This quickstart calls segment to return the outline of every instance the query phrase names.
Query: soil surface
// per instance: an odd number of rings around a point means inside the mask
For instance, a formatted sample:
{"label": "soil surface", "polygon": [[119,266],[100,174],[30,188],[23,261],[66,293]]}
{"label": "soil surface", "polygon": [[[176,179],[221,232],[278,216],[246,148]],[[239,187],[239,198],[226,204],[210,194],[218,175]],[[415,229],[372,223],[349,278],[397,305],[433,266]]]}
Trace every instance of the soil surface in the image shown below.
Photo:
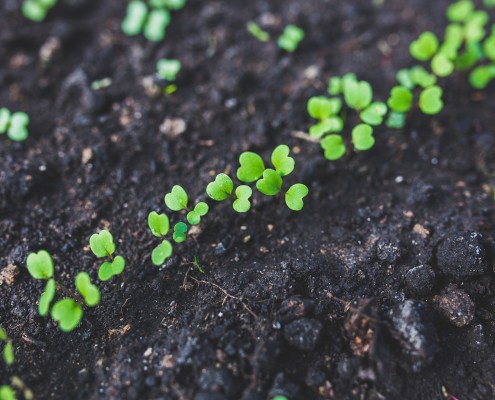
{"label": "soil surface", "polygon": [[[126,38],[120,30],[126,2],[81,0],[60,1],[43,23],[32,23],[21,17],[19,0],[3,0],[0,4],[0,105],[31,115],[29,140],[15,144],[0,135],[0,272],[9,277],[0,281],[0,323],[15,341],[16,363],[11,367],[0,364],[0,385],[15,373],[23,379],[39,399],[269,399],[278,394],[292,399],[462,399],[495,399],[495,210],[492,193],[495,182],[495,85],[482,93],[471,90],[464,74],[445,79],[445,111],[433,118],[414,112],[403,131],[378,129],[375,148],[365,153],[353,153],[338,162],[326,162],[318,145],[294,137],[292,132],[309,129],[306,102],[310,96],[325,93],[327,78],[351,71],[373,83],[377,99],[386,99],[398,69],[412,65],[407,46],[424,29],[443,33],[447,0],[386,0],[381,8],[370,1],[303,0],[190,0],[184,9],[174,14],[165,41],[156,45],[140,37]],[[206,200],[204,189],[215,173],[235,170],[240,152],[254,150],[268,159],[274,146],[287,143],[296,153],[296,170],[289,182],[303,182],[311,188],[302,212],[291,212],[280,201],[258,197],[250,214],[238,216],[228,204],[211,204],[211,211],[192,238],[160,269],[150,264],[150,252],[157,243],[147,229],[146,216],[151,210],[164,211],[163,196],[175,184],[181,184],[194,200]],[[30,278],[24,263],[29,252],[46,249],[53,255],[58,279],[70,287],[77,271],[86,270],[96,280],[98,263],[88,248],[89,235],[102,228],[110,229],[117,241],[117,253],[127,258],[125,281],[114,279],[102,285],[102,304],[85,312],[82,324],[70,334],[62,333],[50,319],[37,315],[37,303],[44,285]],[[148,83],[161,57],[178,58],[183,66],[175,95],[152,97]],[[303,27],[307,36],[293,55],[278,50],[275,38],[289,22]],[[244,28],[253,19],[273,35],[269,44],[256,41]],[[112,86],[95,92],[90,82],[109,76]],[[192,262],[195,255],[206,272],[202,275]],[[185,122],[186,130],[171,129]],[[173,222],[185,216],[174,214]]]}

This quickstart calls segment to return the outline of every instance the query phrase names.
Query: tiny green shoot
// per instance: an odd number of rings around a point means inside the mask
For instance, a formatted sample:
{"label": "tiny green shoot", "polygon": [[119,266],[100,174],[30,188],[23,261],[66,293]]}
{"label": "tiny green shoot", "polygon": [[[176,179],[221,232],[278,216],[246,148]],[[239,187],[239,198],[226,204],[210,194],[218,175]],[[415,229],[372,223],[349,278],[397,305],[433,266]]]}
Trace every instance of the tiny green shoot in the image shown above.
{"label": "tiny green shoot", "polygon": [[236,199],[233,203],[233,207],[235,211],[240,213],[244,213],[249,211],[251,207],[250,197],[252,196],[252,188],[246,185],[241,185],[236,188],[235,193]]}
{"label": "tiny green shoot", "polygon": [[437,51],[439,47],[439,43],[438,39],[434,33],[428,31],[422,33],[416,40],[411,43],[410,48],[410,53],[416,60],[421,61],[426,61],[432,58]]}
{"label": "tiny green shoot", "polygon": [[259,192],[268,196],[272,196],[276,195],[280,192],[282,185],[282,178],[278,172],[272,169],[266,169],[263,173],[262,178],[256,182],[256,187]]}
{"label": "tiny green shoot", "polygon": [[443,107],[443,103],[442,98],[443,92],[440,87],[435,85],[425,89],[421,92],[419,100],[419,106],[423,113],[431,115],[437,114],[441,111]]}
{"label": "tiny green shoot", "polygon": [[187,237],[186,233],[187,235],[188,228],[186,224],[182,222],[179,222],[174,226],[173,239],[176,243],[181,243],[185,241]]}
{"label": "tiny green shoot", "polygon": [[257,39],[262,42],[268,42],[270,38],[270,35],[265,31],[256,23],[253,21],[249,21],[246,26],[247,29],[250,34]]}
{"label": "tiny green shoot", "polygon": [[309,191],[306,185],[297,183],[290,187],[287,191],[285,195],[285,201],[288,208],[294,211],[300,211],[304,205],[303,198],[308,195]]}
{"label": "tiny green shoot", "polygon": [[346,152],[346,146],[344,141],[341,135],[335,134],[331,134],[323,138],[321,142],[321,146],[324,151],[324,155],[326,159],[331,160],[331,161],[340,159]]}
{"label": "tiny green shoot", "polygon": [[64,298],[53,305],[51,313],[52,318],[58,323],[61,330],[65,332],[69,332],[75,329],[79,324],[81,320],[83,315],[83,311],[81,305],[74,300],[70,298]]}
{"label": "tiny green shoot", "polygon": [[391,110],[396,112],[403,113],[408,111],[412,108],[413,96],[412,92],[404,87],[400,86],[396,86],[392,88],[390,96],[387,103]]}
{"label": "tiny green shoot", "polygon": [[375,140],[373,136],[373,129],[370,125],[364,124],[358,124],[352,131],[352,141],[356,149],[362,151],[368,150],[374,146]]}
{"label": "tiny green shoot", "polygon": [[278,39],[277,43],[280,48],[288,52],[294,52],[297,48],[299,44],[303,39],[305,35],[304,31],[300,28],[292,24],[288,24],[285,28],[283,33]]}
{"label": "tiny green shoot", "polygon": [[216,176],[215,180],[207,185],[206,191],[209,197],[217,201],[222,201],[230,197],[234,189],[234,185],[232,180],[227,174],[221,173]]}
{"label": "tiny green shoot", "polygon": [[13,141],[24,141],[28,137],[29,133],[27,127],[29,123],[29,117],[26,113],[22,112],[18,112],[12,113],[6,108],[0,108],[0,134],[7,133],[7,136]]}
{"label": "tiny green shoot", "polygon": [[173,211],[180,211],[187,208],[188,202],[188,196],[185,190],[179,185],[175,185],[170,192],[165,195],[164,200],[165,203],[168,208]]}
{"label": "tiny green shoot", "polygon": [[201,221],[201,217],[207,214],[209,210],[209,206],[204,202],[199,202],[192,211],[189,212],[186,217],[188,222],[192,225],[198,225]]}
{"label": "tiny green shoot", "polygon": [[175,59],[160,59],[157,63],[156,68],[157,66],[157,76],[160,78],[170,82],[175,81],[177,76],[181,69],[181,64],[179,60]]}
{"label": "tiny green shoot", "polygon": [[121,256],[112,257],[115,251],[115,246],[113,237],[108,230],[103,230],[98,233],[93,234],[90,238],[90,247],[92,251],[98,258],[102,258],[106,257],[110,258],[110,261],[104,261],[101,265],[98,272],[98,276],[101,281],[107,281],[113,277],[122,273],[125,267],[125,259]]}
{"label": "tiny green shoot", "polygon": [[58,0],[25,0],[22,5],[22,9],[21,10],[23,15],[28,19],[35,22],[40,22],[44,20],[49,10],[54,7]]}

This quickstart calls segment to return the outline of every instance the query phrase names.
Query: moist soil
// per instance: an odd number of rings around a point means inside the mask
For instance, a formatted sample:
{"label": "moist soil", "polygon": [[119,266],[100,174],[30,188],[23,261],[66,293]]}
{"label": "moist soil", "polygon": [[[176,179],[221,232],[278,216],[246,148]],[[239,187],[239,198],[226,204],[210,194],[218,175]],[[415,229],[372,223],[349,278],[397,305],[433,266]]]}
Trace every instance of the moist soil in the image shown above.
{"label": "moist soil", "polygon": [[[19,144],[0,136],[0,272],[9,278],[0,283],[0,321],[14,341],[16,361],[10,368],[0,364],[0,383],[5,384],[13,374],[22,378],[39,399],[269,399],[280,394],[292,399],[495,399],[494,305],[495,217],[493,190],[495,167],[495,86],[477,93],[468,86],[467,76],[459,73],[445,80],[445,109],[432,118],[413,111],[404,130],[377,129],[375,147],[366,153],[350,153],[337,163],[325,160],[318,145],[294,136],[293,132],[308,130],[307,98],[325,93],[327,78],[351,71],[372,82],[376,98],[386,100],[398,69],[413,65],[407,46],[422,31],[444,32],[447,1],[386,0],[381,8],[370,1],[307,0],[189,1],[184,9],[174,14],[165,40],[158,44],[123,36],[119,25],[125,13],[124,1],[61,0],[43,23],[30,23],[19,14],[20,0],[4,0],[0,5],[0,105],[30,114],[30,138]],[[175,183],[184,186],[193,201],[206,200],[204,189],[216,172],[235,172],[240,152],[254,150],[268,159],[273,148],[282,142],[295,152],[296,170],[287,182],[303,182],[311,189],[302,212],[290,212],[280,199],[256,197],[252,210],[246,215],[234,213],[229,204],[214,204],[200,226],[161,269],[150,264],[150,251],[158,244],[147,228],[146,217],[151,210],[164,211],[163,196]],[[96,281],[98,262],[88,248],[89,235],[106,227],[116,238],[117,250],[127,261],[125,276],[101,284],[102,303],[86,311],[81,325],[71,333],[62,333],[54,322],[37,314],[37,303],[44,284],[29,277],[25,264],[28,253],[45,248],[53,255],[57,279],[70,287],[77,272],[85,269]],[[152,96],[150,89],[158,58],[178,58],[183,66],[177,81],[178,91],[171,96]],[[289,22],[303,27],[307,36],[294,54],[277,49],[276,37]],[[245,23],[255,20],[273,35],[269,43],[260,43],[246,32]],[[97,91],[90,89],[91,81],[111,77],[111,87]],[[204,274],[193,263],[196,255]],[[174,213],[172,222],[185,217]]]}

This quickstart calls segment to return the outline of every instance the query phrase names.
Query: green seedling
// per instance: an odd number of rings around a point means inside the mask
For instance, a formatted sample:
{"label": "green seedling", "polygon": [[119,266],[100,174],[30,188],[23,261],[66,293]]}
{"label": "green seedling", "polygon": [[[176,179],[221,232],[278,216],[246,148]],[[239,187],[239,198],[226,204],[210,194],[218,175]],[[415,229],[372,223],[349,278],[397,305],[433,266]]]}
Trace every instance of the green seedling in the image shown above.
{"label": "green seedling", "polygon": [[187,237],[186,233],[187,235],[188,228],[186,224],[182,222],[179,222],[174,226],[173,239],[176,243],[181,243],[185,241]]}
{"label": "green seedling", "polygon": [[193,258],[195,266],[196,266],[200,273],[204,274],[205,272],[201,265],[200,264],[198,259],[197,256],[193,256],[195,257]]}
{"label": "green seedling", "polygon": [[447,18],[452,22],[464,22],[471,15],[474,10],[474,5],[471,0],[460,0],[448,6],[447,13]]}
{"label": "green seedling", "polygon": [[414,84],[423,88],[429,87],[433,85],[438,81],[435,75],[431,74],[422,67],[420,66],[414,66],[409,71],[411,80]]}
{"label": "green seedling", "polygon": [[341,111],[342,105],[342,101],[338,98],[332,98],[330,99],[323,96],[316,96],[309,99],[307,105],[307,110],[309,115],[314,118],[323,121],[333,116],[336,116]]}
{"label": "green seedling", "polygon": [[356,75],[353,73],[347,73],[341,77],[333,77],[329,79],[328,87],[327,89],[328,93],[332,96],[336,96],[342,93],[347,82],[350,81],[357,81]]}
{"label": "green seedling", "polygon": [[485,26],[489,20],[488,12],[483,11],[476,11],[471,13],[465,22],[464,32],[465,30],[465,38],[467,42],[479,42],[485,35]]}
{"label": "green seedling", "polygon": [[25,0],[22,5],[22,13],[26,18],[31,20],[35,22],[40,22],[44,20],[49,10],[55,6],[58,0]]}
{"label": "green seedling", "polygon": [[8,337],[6,332],[1,326],[0,328],[0,342],[4,342],[5,344],[2,353],[2,357],[6,365],[11,366],[14,362],[14,351],[12,342]]}
{"label": "green seedling", "polygon": [[0,387],[0,400],[17,400],[15,392],[13,388],[7,385],[3,385],[1,386]]}
{"label": "green seedling", "polygon": [[296,183],[289,188],[285,195],[285,201],[288,208],[294,211],[300,211],[304,205],[303,198],[307,196],[309,192],[309,190],[305,184]]}
{"label": "green seedling", "polygon": [[33,278],[46,280],[52,278],[54,273],[54,268],[52,259],[50,254],[47,251],[41,250],[37,253],[31,253],[27,258],[27,267],[29,272]]}
{"label": "green seedling", "polygon": [[181,69],[181,64],[179,60],[173,59],[160,59],[157,63],[157,76],[161,78],[170,82],[175,81],[177,76]]}
{"label": "green seedling", "polygon": [[159,42],[163,40],[165,36],[166,29],[170,23],[171,18],[170,14],[167,10],[163,9],[155,9],[150,12],[146,23],[143,29],[143,34],[145,38],[152,42]]}
{"label": "green seedling", "polygon": [[77,302],[71,298],[64,298],[53,305],[51,312],[52,319],[58,323],[61,330],[65,332],[69,332],[75,329],[79,324],[82,319],[83,311],[81,305]]}
{"label": "green seedling", "polygon": [[280,192],[283,182],[282,178],[279,173],[272,169],[266,169],[263,173],[262,178],[256,182],[256,187],[259,192],[268,196],[272,196],[276,195]]}
{"label": "green seedling", "polygon": [[443,107],[443,103],[442,98],[443,93],[442,89],[438,86],[433,86],[424,90],[420,95],[419,106],[423,113],[431,115],[437,114],[441,111]]}
{"label": "green seedling", "polygon": [[485,56],[490,60],[495,62],[495,33],[491,33],[493,34],[484,41],[483,46],[483,51]]}
{"label": "green seedling", "polygon": [[122,30],[126,35],[131,36],[137,35],[141,32],[147,17],[148,12],[148,8],[146,4],[142,1],[134,0],[128,3],[126,16],[121,25]]}
{"label": "green seedling", "polygon": [[432,71],[439,77],[445,77],[450,75],[454,71],[455,65],[444,53],[439,53],[433,57],[431,64]]}
{"label": "green seedling", "polygon": [[236,188],[235,193],[236,199],[233,203],[233,207],[235,211],[240,213],[244,213],[249,211],[251,207],[250,197],[252,196],[252,188],[246,185],[241,185]]}
{"label": "green seedling", "polygon": [[188,196],[185,190],[179,185],[174,185],[171,192],[166,194],[164,198],[164,202],[169,209],[173,211],[180,211],[187,208],[188,202]]}
{"label": "green seedling", "polygon": [[56,290],[56,281],[52,278],[47,281],[44,292],[43,292],[39,302],[38,311],[41,316],[45,316],[49,313],[50,306],[55,296]]}
{"label": "green seedling", "polygon": [[332,134],[325,137],[321,142],[321,146],[324,151],[324,155],[326,159],[331,160],[331,161],[340,159],[346,152],[346,146],[344,141],[341,135],[336,134]]}
{"label": "green seedling", "polygon": [[227,174],[221,173],[216,176],[215,180],[207,185],[206,191],[209,197],[217,201],[222,201],[230,197],[234,189],[234,185],[232,180]]}
{"label": "green seedling", "polygon": [[[241,181],[246,183],[250,183],[255,181],[259,179],[262,175],[265,168],[264,162],[262,158],[257,154],[253,152],[243,152],[239,158],[240,166],[237,170],[237,178]],[[222,201],[226,198],[231,195],[232,190],[229,191],[228,196],[221,199]],[[232,188],[233,190],[233,183]],[[230,183],[229,186],[230,189]]]}
{"label": "green seedling", "polygon": [[318,139],[323,137],[326,133],[334,133],[341,132],[344,127],[344,123],[341,117],[330,117],[310,127],[309,132],[310,136]]}
{"label": "green seedling", "polygon": [[23,141],[28,137],[29,133],[27,127],[29,123],[29,117],[26,113],[22,112],[16,112],[12,114],[7,108],[0,108],[0,134],[7,133],[7,136],[13,141]]}
{"label": "green seedling", "polygon": [[150,0],[150,4],[152,7],[159,8],[166,8],[170,10],[177,10],[181,9],[185,6],[186,2],[186,0]]}
{"label": "green seedling", "polygon": [[284,50],[288,52],[294,52],[297,48],[299,44],[303,39],[305,35],[304,31],[300,28],[294,25],[290,24],[285,27],[283,34],[279,37],[277,42],[279,47]]}
{"label": "green seedling", "polygon": [[367,124],[375,126],[382,125],[384,116],[387,114],[388,109],[386,104],[382,102],[374,102],[361,112],[360,115],[361,120]]}
{"label": "green seedling", "polygon": [[400,86],[396,86],[392,88],[390,98],[386,101],[391,110],[399,113],[403,113],[408,111],[411,109],[413,101],[413,94],[409,90],[404,87]]}
{"label": "green seedling", "polygon": [[295,165],[295,160],[289,156],[290,150],[287,145],[279,145],[273,150],[271,157],[271,161],[277,173],[282,177],[286,176],[292,173],[294,169]]}
{"label": "green seedling", "polygon": [[368,150],[374,146],[375,140],[373,137],[373,128],[366,124],[359,124],[353,129],[352,134],[352,141],[356,149],[362,151]]}
{"label": "green seedling", "polygon": [[257,39],[262,42],[268,42],[270,39],[270,35],[265,31],[256,23],[252,21],[249,21],[246,26],[247,29],[249,33]]}
{"label": "green seedling", "polygon": [[192,225],[198,225],[201,221],[201,217],[207,214],[209,210],[209,206],[204,202],[199,202],[192,211],[189,212],[186,217],[188,222]]}
{"label": "green seedling", "polygon": [[432,58],[437,51],[439,47],[439,42],[435,34],[431,32],[425,32],[420,35],[418,39],[412,42],[410,46],[410,52],[413,57],[419,61],[426,61]]}
{"label": "green seedling", "polygon": [[97,91],[110,87],[112,83],[112,79],[108,77],[97,80],[96,80],[91,83],[91,89]]}
{"label": "green seedling", "polygon": [[115,251],[115,245],[113,239],[113,237],[110,232],[106,230],[103,230],[98,233],[96,233],[91,236],[89,241],[92,252],[99,258],[109,257],[111,261],[104,261],[101,265],[98,272],[98,276],[101,281],[107,281],[113,277],[122,273],[125,267],[125,259],[121,256],[112,257]]}
{"label": "green seedling", "polygon": [[370,105],[372,101],[373,97],[373,91],[369,82],[365,81],[358,81],[350,79],[344,82],[343,89],[344,98],[346,103],[350,108],[360,111],[364,109]]}
{"label": "green seedling", "polygon": [[85,272],[79,272],[76,276],[75,282],[77,290],[83,297],[85,302],[89,307],[93,307],[99,304],[101,295],[99,290],[97,286],[93,285],[91,282],[90,276]]}
{"label": "green seedling", "polygon": [[152,234],[156,237],[164,238],[158,246],[153,249],[151,256],[152,263],[157,266],[161,265],[171,256],[173,252],[173,248],[171,244],[165,237],[169,232],[170,227],[168,215],[164,214],[159,214],[152,210],[148,216],[148,225]]}
{"label": "green seedling", "polygon": [[476,89],[481,90],[485,89],[492,80],[495,79],[495,65],[490,65],[486,66],[480,66],[474,69],[471,73],[469,77],[470,84]]}
{"label": "green seedling", "polygon": [[403,128],[405,126],[406,118],[406,114],[393,111],[391,112],[390,112],[386,122],[386,126],[390,128],[399,129]]}

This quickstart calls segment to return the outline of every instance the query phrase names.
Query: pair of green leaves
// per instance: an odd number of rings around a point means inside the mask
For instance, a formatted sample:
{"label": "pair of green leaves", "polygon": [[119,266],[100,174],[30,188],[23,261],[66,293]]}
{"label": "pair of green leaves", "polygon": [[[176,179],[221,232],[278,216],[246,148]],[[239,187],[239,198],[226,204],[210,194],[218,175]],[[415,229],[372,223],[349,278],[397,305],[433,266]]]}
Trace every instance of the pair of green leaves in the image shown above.
{"label": "pair of green leaves", "polygon": [[10,366],[14,363],[14,351],[12,342],[8,337],[6,332],[0,325],[0,342],[4,342],[5,344],[4,348],[2,352],[2,357],[5,363],[6,364]]}
{"label": "pair of green leaves", "polygon": [[[228,199],[234,193],[235,199],[233,203],[233,207],[236,212],[243,213],[249,211],[251,207],[250,199],[252,195],[252,188],[246,185],[241,185],[237,187],[234,192],[234,183],[230,177],[223,173],[221,173],[216,176],[215,180],[207,185],[206,191],[209,197],[216,201],[222,201]],[[244,171],[241,173],[245,174],[246,179],[252,179],[253,174],[259,167],[259,159],[255,157],[248,156],[244,158]],[[249,153],[256,156],[258,155],[254,153]]]}
{"label": "pair of green leaves", "polygon": [[113,277],[121,274],[125,267],[125,259],[121,256],[112,257],[116,249],[112,234],[107,230],[103,230],[98,233],[96,233],[91,236],[89,241],[91,249],[95,256],[99,258],[109,257],[111,261],[104,261],[101,265],[98,272],[98,276],[101,281],[107,281]]}
{"label": "pair of green leaves", "polygon": [[22,112],[18,112],[12,113],[6,108],[0,108],[0,134],[7,133],[7,136],[13,141],[24,141],[28,137],[29,133],[27,127],[29,123],[29,117],[26,113]]}
{"label": "pair of green leaves", "polygon": [[[325,137],[320,144],[324,152],[325,158],[332,161],[340,159],[346,152],[346,145],[341,135],[333,134]],[[368,150],[374,146],[375,142],[373,135],[373,128],[367,124],[360,124],[352,129],[352,141],[355,148],[360,151],[364,151]]]}
{"label": "pair of green leaves", "polygon": [[[164,200],[167,207],[173,211],[179,211],[184,210],[188,208],[188,203],[189,199],[186,191],[179,185],[175,185],[170,192],[165,195]],[[204,202],[199,202],[194,208],[193,210],[189,211],[186,217],[188,221],[191,225],[197,225],[201,222],[201,218],[207,214],[209,210],[209,206]]]}
{"label": "pair of green leaves", "polygon": [[426,61],[431,59],[431,67],[433,72],[440,77],[445,77],[450,75],[455,69],[455,65],[452,60],[457,57],[457,51],[460,46],[460,44],[457,38],[451,40],[441,47],[438,39],[434,33],[430,32],[425,32],[420,35],[418,39],[412,42],[410,46],[410,54],[416,59],[420,61]]}
{"label": "pair of green leaves", "polygon": [[156,8],[150,11],[149,12],[148,7],[142,0],[133,0],[128,4],[126,16],[121,25],[122,31],[129,36],[139,35],[142,31],[144,35],[149,41],[156,42],[162,41],[165,36],[166,28],[170,23],[171,17],[168,9]]}
{"label": "pair of green leaves", "polygon": [[300,28],[292,24],[288,24],[285,28],[282,35],[278,39],[277,43],[280,48],[288,52],[294,52],[297,48],[299,44],[303,39],[305,35],[304,31]]}
{"label": "pair of green leaves", "polygon": [[22,5],[22,12],[25,17],[35,22],[39,22],[44,20],[49,10],[57,4],[57,0],[25,0]]}
{"label": "pair of green leaves", "polygon": [[[438,114],[443,108],[444,103],[442,99],[443,91],[439,86],[434,85],[429,87],[428,87],[421,92],[419,100],[419,106],[423,113],[430,115]],[[413,102],[413,93],[405,87],[397,86],[392,89],[390,97],[387,102],[390,108],[395,112],[401,114],[405,113],[411,109]]]}
{"label": "pair of green leaves", "polygon": [[157,75],[162,79],[166,80],[170,82],[175,81],[177,76],[181,69],[181,64],[179,60],[175,59],[160,59],[157,63],[156,68],[157,66]]}
{"label": "pair of green leaves", "polygon": [[327,133],[334,132],[339,132],[343,129],[344,125],[342,118],[338,115],[342,107],[342,101],[338,98],[329,98],[322,96],[316,96],[309,99],[307,105],[307,110],[309,115],[314,118],[320,120],[320,122],[310,127],[309,135],[316,138],[320,138]]}

